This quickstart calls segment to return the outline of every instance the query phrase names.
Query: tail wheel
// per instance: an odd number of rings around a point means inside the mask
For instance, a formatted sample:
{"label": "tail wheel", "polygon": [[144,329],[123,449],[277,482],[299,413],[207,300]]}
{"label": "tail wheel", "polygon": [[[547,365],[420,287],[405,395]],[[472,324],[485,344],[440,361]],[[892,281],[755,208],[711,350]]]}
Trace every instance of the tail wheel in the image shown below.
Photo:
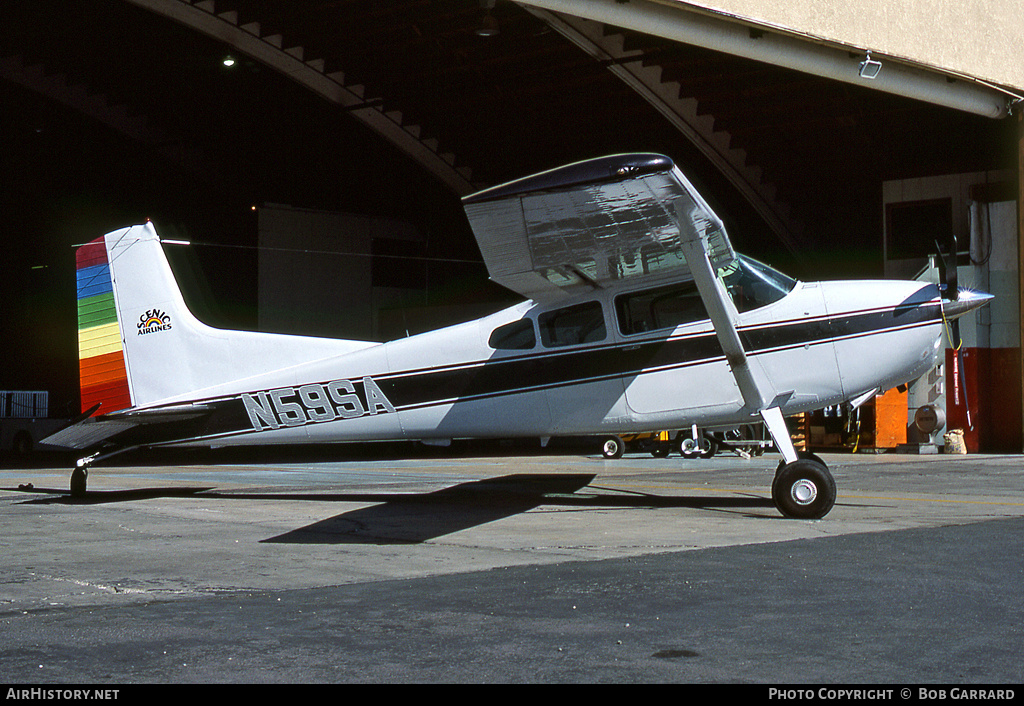
{"label": "tail wheel", "polygon": [[70,482],[70,493],[72,497],[82,497],[86,494],[88,471],[84,466],[76,466],[71,475]]}
{"label": "tail wheel", "polygon": [[797,519],[819,519],[827,514],[834,505],[836,497],[836,486],[833,478],[825,465],[819,461],[811,459],[800,459],[794,462],[782,465],[779,469],[772,484],[772,498],[777,508],[785,517]]}
{"label": "tail wheel", "polygon": [[612,436],[605,439],[602,444],[602,455],[608,459],[616,459],[621,458],[624,453],[625,445],[621,438],[617,436]]}

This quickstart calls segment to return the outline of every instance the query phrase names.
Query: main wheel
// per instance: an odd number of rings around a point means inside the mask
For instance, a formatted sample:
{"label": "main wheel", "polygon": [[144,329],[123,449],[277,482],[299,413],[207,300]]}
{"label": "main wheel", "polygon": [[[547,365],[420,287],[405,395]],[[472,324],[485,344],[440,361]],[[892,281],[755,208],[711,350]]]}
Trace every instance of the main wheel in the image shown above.
{"label": "main wheel", "polygon": [[784,516],[797,519],[818,519],[825,516],[833,507],[836,499],[836,487],[833,477],[823,463],[810,459],[800,459],[792,463],[782,465],[778,471],[772,485],[772,497],[777,508]]}
{"label": "main wheel", "polygon": [[718,440],[705,433],[701,438],[699,444],[699,454],[700,458],[705,459],[711,458],[715,456],[718,450]]}
{"label": "main wheel", "polygon": [[70,482],[70,492],[72,497],[82,497],[86,494],[87,480],[88,474],[87,469],[83,466],[76,466],[71,475]]}
{"label": "main wheel", "polygon": [[602,455],[608,459],[616,459],[621,458],[624,453],[625,445],[621,438],[617,436],[606,437],[602,444]]}

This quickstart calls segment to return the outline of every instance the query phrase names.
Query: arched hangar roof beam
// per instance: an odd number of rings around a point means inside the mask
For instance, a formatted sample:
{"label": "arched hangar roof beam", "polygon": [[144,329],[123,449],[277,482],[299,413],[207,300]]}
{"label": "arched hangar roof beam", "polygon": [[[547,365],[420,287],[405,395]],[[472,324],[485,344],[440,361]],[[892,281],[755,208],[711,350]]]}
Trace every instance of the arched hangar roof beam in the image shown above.
{"label": "arched hangar roof beam", "polygon": [[217,14],[215,0],[204,0],[193,4],[187,0],[127,0],[136,5],[183,24],[224,43],[241,53],[251,57],[281,72],[328,100],[347,109],[350,114],[389,141],[436,176],[457,194],[464,195],[480,187],[472,182],[469,169],[456,167],[454,154],[440,152],[436,140],[421,137],[419,126],[403,124],[401,112],[387,111],[377,104],[367,105],[361,86],[346,86],[342,72],[324,73],[324,61],[318,58],[306,59],[303,46],[285,46],[280,34],[262,35],[258,21],[239,26],[236,12],[230,11]]}
{"label": "arched hangar roof beam", "polygon": [[555,13],[528,6],[529,10],[569,40],[599,61],[608,61],[609,70],[658,110],[669,122],[695,146],[742,195],[791,252],[799,251],[799,226],[792,218],[790,208],[777,200],[775,186],[765,182],[761,168],[748,164],[746,151],[731,146],[731,137],[726,131],[716,130],[714,116],[699,113],[697,99],[681,97],[679,83],[663,81],[661,68],[656,64],[649,66],[643,64],[643,51],[626,52],[623,35],[605,33],[605,25],[575,16]]}

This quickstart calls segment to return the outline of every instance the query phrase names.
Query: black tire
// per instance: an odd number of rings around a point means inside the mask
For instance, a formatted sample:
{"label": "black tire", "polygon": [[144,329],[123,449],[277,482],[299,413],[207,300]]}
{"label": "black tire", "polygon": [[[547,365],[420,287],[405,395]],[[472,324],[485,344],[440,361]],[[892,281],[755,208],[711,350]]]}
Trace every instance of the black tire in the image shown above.
{"label": "black tire", "polygon": [[821,519],[833,508],[836,497],[836,486],[833,478],[825,465],[817,461],[809,459],[800,459],[792,463],[783,465],[777,473],[772,485],[772,498],[777,508],[785,517],[797,519]]}
{"label": "black tire", "polygon": [[700,449],[699,454],[700,458],[705,459],[712,458],[717,454],[718,448],[718,441],[710,435],[705,434],[700,441]]}
{"label": "black tire", "polygon": [[658,458],[665,458],[669,456],[671,449],[669,444],[666,442],[657,444],[650,452],[653,457]]}
{"label": "black tire", "polygon": [[623,456],[625,449],[625,445],[622,439],[617,436],[611,436],[605,438],[602,442],[601,450],[604,458],[609,459],[617,459]]}
{"label": "black tire", "polygon": [[[798,460],[803,461],[811,461],[819,464],[827,470],[828,468],[827,464],[817,455],[809,451],[797,450]],[[781,459],[778,465],[775,478],[773,479],[772,488],[773,500],[775,496],[775,484],[777,483],[779,474],[782,472],[783,468],[787,465],[785,459]]]}
{"label": "black tire", "polygon": [[691,459],[696,457],[700,451],[696,441],[690,436],[682,434],[677,438],[677,447],[680,453],[684,458]]}
{"label": "black tire", "polygon": [[[808,451],[797,451],[798,459],[814,461],[827,469],[827,465],[820,457],[813,453]],[[779,462],[777,469],[778,474],[787,463],[784,459]]]}
{"label": "black tire", "polygon": [[70,484],[70,492],[72,497],[83,497],[86,493],[87,481],[88,473],[85,467],[79,466],[74,469],[71,475]]}

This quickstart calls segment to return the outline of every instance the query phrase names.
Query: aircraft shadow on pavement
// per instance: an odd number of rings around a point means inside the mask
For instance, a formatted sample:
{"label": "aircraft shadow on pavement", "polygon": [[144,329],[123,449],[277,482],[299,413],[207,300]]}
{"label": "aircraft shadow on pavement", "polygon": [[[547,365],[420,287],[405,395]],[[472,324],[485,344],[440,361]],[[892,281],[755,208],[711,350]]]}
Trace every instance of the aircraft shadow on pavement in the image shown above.
{"label": "aircraft shadow on pavement", "polygon": [[157,488],[114,491],[90,491],[82,498],[72,498],[66,492],[35,490],[48,496],[26,502],[34,504],[101,504],[170,497],[217,498],[240,500],[292,500],[328,502],[374,503],[261,541],[268,543],[323,544],[415,544],[526,512],[541,506],[586,509],[694,508],[728,511],[774,508],[771,499],[752,495],[666,496],[591,487],[589,493],[578,493],[595,479],[594,474],[514,474],[501,477],[465,483],[427,493],[268,493],[218,492],[211,488]]}
{"label": "aircraft shadow on pavement", "polygon": [[344,513],[266,540],[270,543],[347,544],[415,544],[522,513],[541,506],[586,509],[631,508],[687,508],[746,509],[774,507],[771,500],[754,496],[736,497],[659,496],[593,488],[586,494],[577,494],[593,480],[594,475],[540,475],[520,474],[462,484],[436,492],[419,495],[394,495],[386,502]]}

